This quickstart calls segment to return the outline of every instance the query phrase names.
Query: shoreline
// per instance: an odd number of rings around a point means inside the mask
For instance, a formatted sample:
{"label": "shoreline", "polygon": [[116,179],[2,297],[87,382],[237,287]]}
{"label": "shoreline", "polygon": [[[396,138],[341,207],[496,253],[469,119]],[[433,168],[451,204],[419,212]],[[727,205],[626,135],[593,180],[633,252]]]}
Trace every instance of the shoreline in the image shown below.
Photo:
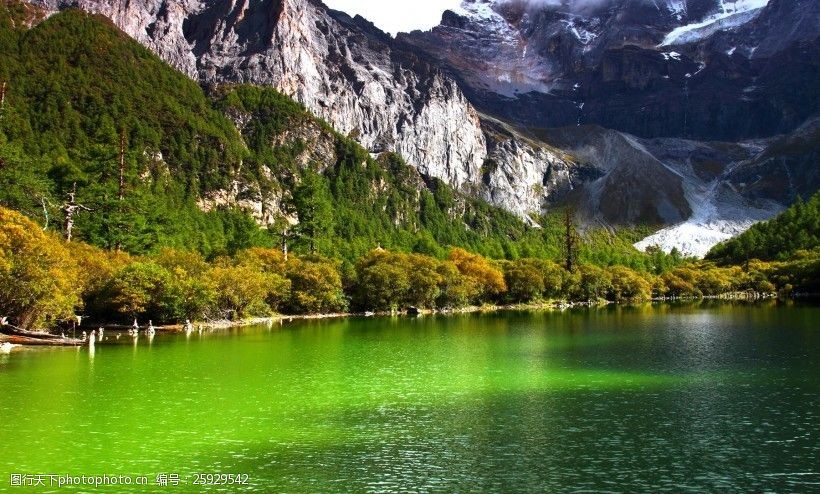
{"label": "shoreline", "polygon": [[[631,306],[645,304],[708,301],[743,302],[754,302],[780,299],[777,294],[749,293],[736,293],[696,298],[683,298],[661,297],[648,300],[631,302],[618,302],[603,300],[582,302],[552,301],[512,304],[489,304],[477,306],[470,306],[457,309],[418,309],[414,314],[407,309],[403,310],[372,312],[353,312],[293,315],[278,314],[266,317],[255,317],[236,321],[226,320],[213,320],[192,322],[193,332],[226,330],[266,324],[282,324],[288,322],[353,318],[412,317],[438,315],[458,315],[484,313],[494,313],[506,311],[562,311],[580,308],[601,308],[611,306]],[[132,326],[110,323],[103,323],[84,327],[84,332],[95,326],[115,333],[129,331]],[[184,323],[155,326],[157,333],[176,334],[185,332]],[[5,341],[0,341],[0,353],[9,353],[13,348],[40,346],[36,344],[29,344]],[[36,331],[45,335],[54,335],[48,331]]]}
{"label": "shoreline", "polygon": [[[753,302],[780,299],[776,294],[758,294],[750,295],[741,293],[695,298],[675,298],[667,297],[631,302],[617,302],[604,300],[583,302],[551,301],[511,304],[490,304],[452,309],[419,309],[417,314],[412,314],[406,310],[367,312],[355,312],[289,315],[279,314],[266,317],[249,318],[237,321],[223,320],[194,322],[193,326],[197,328],[201,325],[203,329],[214,330],[239,328],[258,325],[300,321],[325,320],[352,318],[377,318],[402,316],[411,317],[441,315],[459,315],[483,313],[493,313],[507,311],[562,311],[581,308],[601,308],[611,306],[632,306],[646,304],[709,301],[742,302]],[[158,332],[169,333],[184,333],[184,324],[169,325],[157,326]],[[125,328],[122,326],[110,326],[112,328]]]}
{"label": "shoreline", "polygon": [[[614,302],[603,301],[597,302],[579,302],[551,301],[536,303],[470,306],[457,309],[419,309],[415,315],[406,310],[371,312],[351,312],[291,315],[279,314],[266,317],[255,317],[235,321],[229,320],[192,321],[193,333],[201,329],[210,331],[232,329],[258,325],[302,321],[354,318],[372,318],[405,316],[454,315],[478,313],[490,313],[508,310],[530,311],[549,310],[563,310],[582,307],[596,307],[614,304]],[[93,324],[76,329],[77,332],[86,331],[102,327],[105,331],[116,333],[129,331],[132,326],[108,322]],[[185,324],[167,324],[154,326],[157,333],[173,334],[185,332]],[[40,330],[32,332],[44,335],[53,335],[53,330]],[[14,344],[15,347],[30,346],[22,344]],[[145,330],[141,326],[140,333]]]}
{"label": "shoreline", "polygon": [[[224,320],[192,323],[195,328],[201,324],[204,329],[214,330],[238,328],[264,324],[287,322],[355,318],[374,318],[404,316],[409,317],[439,315],[456,315],[510,311],[562,311],[581,308],[601,308],[611,306],[630,306],[661,303],[689,303],[703,301],[744,302],[754,302],[782,300],[776,293],[756,293],[738,292],[718,296],[690,297],[658,297],[647,300],[628,302],[619,302],[603,300],[582,302],[551,301],[511,304],[490,304],[452,309],[419,309],[418,314],[411,314],[406,310],[367,312],[356,312],[292,315],[279,314],[267,317],[250,318],[238,321]],[[157,326],[158,331],[169,333],[184,332],[184,324]],[[790,297],[783,300],[793,300],[804,297]]]}
{"label": "shoreline", "polygon": [[[614,304],[614,302],[550,302],[538,303],[471,306],[457,309],[419,309],[417,314],[413,314],[406,310],[370,312],[356,312],[292,315],[285,315],[279,314],[268,317],[252,318],[236,321],[225,320],[193,323],[194,327],[200,326],[212,330],[238,328],[257,325],[288,322],[354,318],[374,318],[395,317],[399,316],[412,317],[438,315],[457,315],[479,313],[489,313],[513,310],[528,311],[551,310],[565,310],[573,308],[606,306]],[[169,333],[184,332],[184,326],[177,324],[156,327],[158,330]]]}

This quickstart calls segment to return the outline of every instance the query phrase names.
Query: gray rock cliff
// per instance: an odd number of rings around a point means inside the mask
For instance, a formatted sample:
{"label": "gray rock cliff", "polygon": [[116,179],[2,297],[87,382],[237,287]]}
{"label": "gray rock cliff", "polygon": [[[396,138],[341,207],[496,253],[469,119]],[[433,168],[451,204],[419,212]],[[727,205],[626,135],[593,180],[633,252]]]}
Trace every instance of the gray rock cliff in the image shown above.
{"label": "gray rock cliff", "polygon": [[204,84],[246,83],[270,86],[300,102],[343,134],[350,135],[373,152],[396,151],[423,173],[444,180],[457,188],[477,181],[486,153],[486,144],[478,116],[454,81],[432,66],[394,47],[392,39],[362,19],[332,11],[316,0],[213,0],[209,1],[127,0],[104,1],[98,0],[32,0],[50,10],[75,6],[108,17],[125,32],[152,50],[174,67]]}

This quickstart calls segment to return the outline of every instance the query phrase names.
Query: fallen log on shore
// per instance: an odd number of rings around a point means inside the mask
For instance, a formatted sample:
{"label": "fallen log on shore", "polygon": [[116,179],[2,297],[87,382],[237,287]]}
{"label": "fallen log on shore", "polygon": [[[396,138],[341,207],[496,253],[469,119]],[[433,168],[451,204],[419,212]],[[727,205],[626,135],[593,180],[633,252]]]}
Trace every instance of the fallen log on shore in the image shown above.
{"label": "fallen log on shore", "polygon": [[58,340],[63,338],[62,336],[50,334],[51,333],[28,331],[8,324],[0,327],[0,333],[12,336],[29,337],[39,339],[53,339]]}
{"label": "fallen log on shore", "polygon": [[37,346],[70,346],[74,347],[78,346],[82,346],[86,344],[85,340],[66,338],[46,339],[12,335],[0,334],[0,343],[8,343],[14,345]]}
{"label": "fallen log on shore", "polygon": [[66,338],[60,335],[55,335],[43,332],[34,332],[25,330],[7,324],[0,327],[0,343],[8,343],[16,345],[39,346],[81,346],[87,343],[83,339]]}

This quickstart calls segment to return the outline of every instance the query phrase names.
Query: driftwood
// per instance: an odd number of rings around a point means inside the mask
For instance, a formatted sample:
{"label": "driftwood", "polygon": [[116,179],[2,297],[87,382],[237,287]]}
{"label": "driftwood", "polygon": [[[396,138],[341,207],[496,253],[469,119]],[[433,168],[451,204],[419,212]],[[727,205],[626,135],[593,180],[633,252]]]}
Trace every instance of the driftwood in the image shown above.
{"label": "driftwood", "polygon": [[87,343],[86,341],[79,339],[66,338],[62,336],[39,332],[33,332],[25,330],[9,325],[4,325],[0,327],[0,343],[9,343],[19,345],[52,346],[81,346]]}
{"label": "driftwood", "polygon": [[66,338],[64,339],[46,339],[0,334],[0,343],[7,343],[15,345],[36,346],[52,346],[71,347],[82,346],[87,343],[83,340]]}
{"label": "driftwood", "polygon": [[38,332],[28,331],[14,326],[9,324],[5,324],[7,325],[0,326],[0,333],[5,334],[11,336],[15,336],[28,337],[40,339],[61,339],[61,336],[43,332]]}

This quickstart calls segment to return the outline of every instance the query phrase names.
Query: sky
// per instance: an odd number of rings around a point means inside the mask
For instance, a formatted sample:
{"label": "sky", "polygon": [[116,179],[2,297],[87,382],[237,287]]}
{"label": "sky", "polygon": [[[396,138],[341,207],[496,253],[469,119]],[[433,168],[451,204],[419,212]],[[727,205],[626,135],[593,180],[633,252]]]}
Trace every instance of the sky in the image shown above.
{"label": "sky", "polygon": [[352,16],[359,14],[371,21],[379,28],[394,35],[398,32],[407,32],[416,29],[428,29],[438,25],[444,10],[456,8],[460,5],[461,0],[324,0],[325,4],[334,9],[344,11]]}

